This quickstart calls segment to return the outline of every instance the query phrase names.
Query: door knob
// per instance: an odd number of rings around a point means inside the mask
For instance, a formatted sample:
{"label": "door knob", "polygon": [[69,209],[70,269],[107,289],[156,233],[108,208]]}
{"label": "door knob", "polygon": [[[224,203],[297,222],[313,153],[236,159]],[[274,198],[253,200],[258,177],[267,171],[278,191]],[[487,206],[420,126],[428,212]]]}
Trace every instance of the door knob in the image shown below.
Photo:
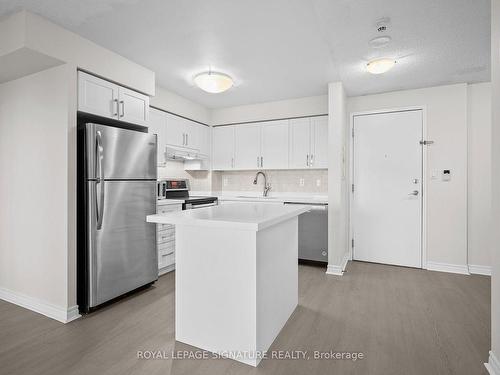
{"label": "door knob", "polygon": [[408,194],[409,195],[413,196],[417,196],[419,193],[419,191],[415,190],[414,191]]}

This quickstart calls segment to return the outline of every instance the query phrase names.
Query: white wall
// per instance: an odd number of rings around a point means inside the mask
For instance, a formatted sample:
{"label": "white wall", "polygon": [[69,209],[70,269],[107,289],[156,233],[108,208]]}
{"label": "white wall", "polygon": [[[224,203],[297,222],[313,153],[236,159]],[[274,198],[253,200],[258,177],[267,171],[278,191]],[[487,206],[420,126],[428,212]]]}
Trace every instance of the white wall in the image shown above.
{"label": "white wall", "polygon": [[323,115],[328,113],[328,95],[309,97],[248,105],[211,110],[211,125],[219,125],[255,121],[259,121],[286,118],[298,117],[314,115]]}
{"label": "white wall", "polygon": [[[427,139],[436,142],[432,145],[426,147],[426,156],[428,165],[427,182],[427,261],[437,263],[456,265],[460,269],[466,270],[467,264],[467,84],[459,84],[414,90],[410,90],[358,97],[348,98],[348,109],[349,113],[385,109],[393,109],[414,106],[426,106],[426,115]],[[450,182],[440,181],[439,174],[443,169],[451,169],[452,177]],[[438,174],[438,179],[430,179],[433,172]]]}
{"label": "white wall", "polygon": [[161,87],[156,87],[156,95],[150,99],[150,105],[160,109],[198,121],[206,124],[210,124],[211,114],[209,109],[171,92]]}
{"label": "white wall", "polygon": [[42,309],[49,309],[63,321],[69,305],[68,276],[68,230],[69,195],[68,184],[68,164],[72,159],[68,157],[68,110],[69,106],[68,81],[71,76],[67,66],[61,66],[0,85],[0,274],[0,297],[8,299],[16,298],[20,301],[30,301]]}
{"label": "white wall", "polygon": [[491,230],[488,219],[491,215],[492,194],[491,185],[491,83],[486,83],[469,85],[467,93],[468,97],[468,264],[476,266],[481,266],[485,269],[489,269],[491,265],[490,242]]}
{"label": "white wall", "polygon": [[[491,23],[491,52],[492,62],[491,66],[492,70],[492,192],[500,192],[500,0],[492,0]],[[489,361],[490,369],[490,374],[495,375],[500,374],[500,229],[500,194],[493,194],[493,212],[491,225],[492,231],[492,240],[491,244],[492,256],[491,305],[491,335],[492,341]]]}
{"label": "white wall", "polygon": [[347,261],[347,257],[349,253],[348,240],[348,203],[349,197],[347,187],[346,169],[345,162],[347,156],[345,153],[348,122],[347,113],[347,100],[343,86],[341,82],[329,83],[329,115],[328,138],[328,193],[329,197],[328,202],[328,218],[329,222],[328,245],[328,264],[327,273],[337,275],[342,275]]}
{"label": "white wall", "polygon": [[[155,73],[74,33],[60,27],[35,14],[25,11],[21,11],[0,22],[0,56],[18,49],[27,48],[50,57],[55,58],[63,62],[71,64],[100,76],[149,95],[155,95]],[[20,60],[19,65],[23,66],[24,62]]]}

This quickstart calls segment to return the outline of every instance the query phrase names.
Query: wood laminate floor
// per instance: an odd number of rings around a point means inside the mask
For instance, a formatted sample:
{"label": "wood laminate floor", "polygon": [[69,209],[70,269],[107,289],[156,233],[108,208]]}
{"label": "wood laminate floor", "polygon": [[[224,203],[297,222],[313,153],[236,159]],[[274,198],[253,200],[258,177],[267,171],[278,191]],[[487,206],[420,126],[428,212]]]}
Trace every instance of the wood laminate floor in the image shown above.
{"label": "wood laminate floor", "polygon": [[228,359],[138,359],[138,351],[163,351],[170,357],[171,351],[197,350],[192,347],[174,341],[174,273],[166,274],[151,288],[69,324],[65,325],[6,302],[0,301],[0,374],[32,375],[115,374],[190,374],[216,375],[229,374],[351,374],[376,375],[488,374],[483,365],[487,360],[490,344],[490,278],[481,276],[467,276],[356,262],[350,262],[343,277],[327,276],[322,268],[300,265],[299,270],[299,305],[270,349],[307,351],[311,358],[315,351],[362,352],[366,358],[359,360],[319,360],[265,359],[256,369]]}

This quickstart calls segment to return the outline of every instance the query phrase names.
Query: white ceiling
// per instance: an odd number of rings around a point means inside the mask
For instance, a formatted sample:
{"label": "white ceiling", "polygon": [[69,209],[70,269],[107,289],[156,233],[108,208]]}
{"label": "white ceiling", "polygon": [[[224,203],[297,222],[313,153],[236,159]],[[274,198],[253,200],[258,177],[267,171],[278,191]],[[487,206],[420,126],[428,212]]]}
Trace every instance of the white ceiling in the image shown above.
{"label": "white ceiling", "polygon": [[[490,77],[490,0],[221,0],[1,0],[0,16],[25,8],[41,15],[156,72],[159,85],[210,108],[215,108],[324,94],[330,81],[342,80],[349,96],[453,83],[488,81]],[[206,94],[192,85],[192,76],[210,67],[233,75],[237,86],[223,94]],[[391,22],[388,33],[393,40],[389,46],[378,50],[370,47],[368,41],[377,35],[375,24],[380,17],[390,17]],[[399,62],[391,72],[375,77],[365,72],[364,65],[370,58],[396,57]]]}

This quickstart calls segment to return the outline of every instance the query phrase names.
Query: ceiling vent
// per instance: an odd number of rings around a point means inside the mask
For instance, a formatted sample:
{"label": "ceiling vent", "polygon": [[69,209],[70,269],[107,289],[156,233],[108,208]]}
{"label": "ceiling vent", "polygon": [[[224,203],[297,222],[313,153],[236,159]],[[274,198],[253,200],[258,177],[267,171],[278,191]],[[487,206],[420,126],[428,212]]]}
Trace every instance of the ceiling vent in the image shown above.
{"label": "ceiling vent", "polygon": [[376,30],[379,35],[369,41],[370,46],[375,49],[386,47],[393,39],[388,35],[384,35],[388,30],[390,22],[390,18],[385,17],[376,21],[375,26],[376,24]]}

